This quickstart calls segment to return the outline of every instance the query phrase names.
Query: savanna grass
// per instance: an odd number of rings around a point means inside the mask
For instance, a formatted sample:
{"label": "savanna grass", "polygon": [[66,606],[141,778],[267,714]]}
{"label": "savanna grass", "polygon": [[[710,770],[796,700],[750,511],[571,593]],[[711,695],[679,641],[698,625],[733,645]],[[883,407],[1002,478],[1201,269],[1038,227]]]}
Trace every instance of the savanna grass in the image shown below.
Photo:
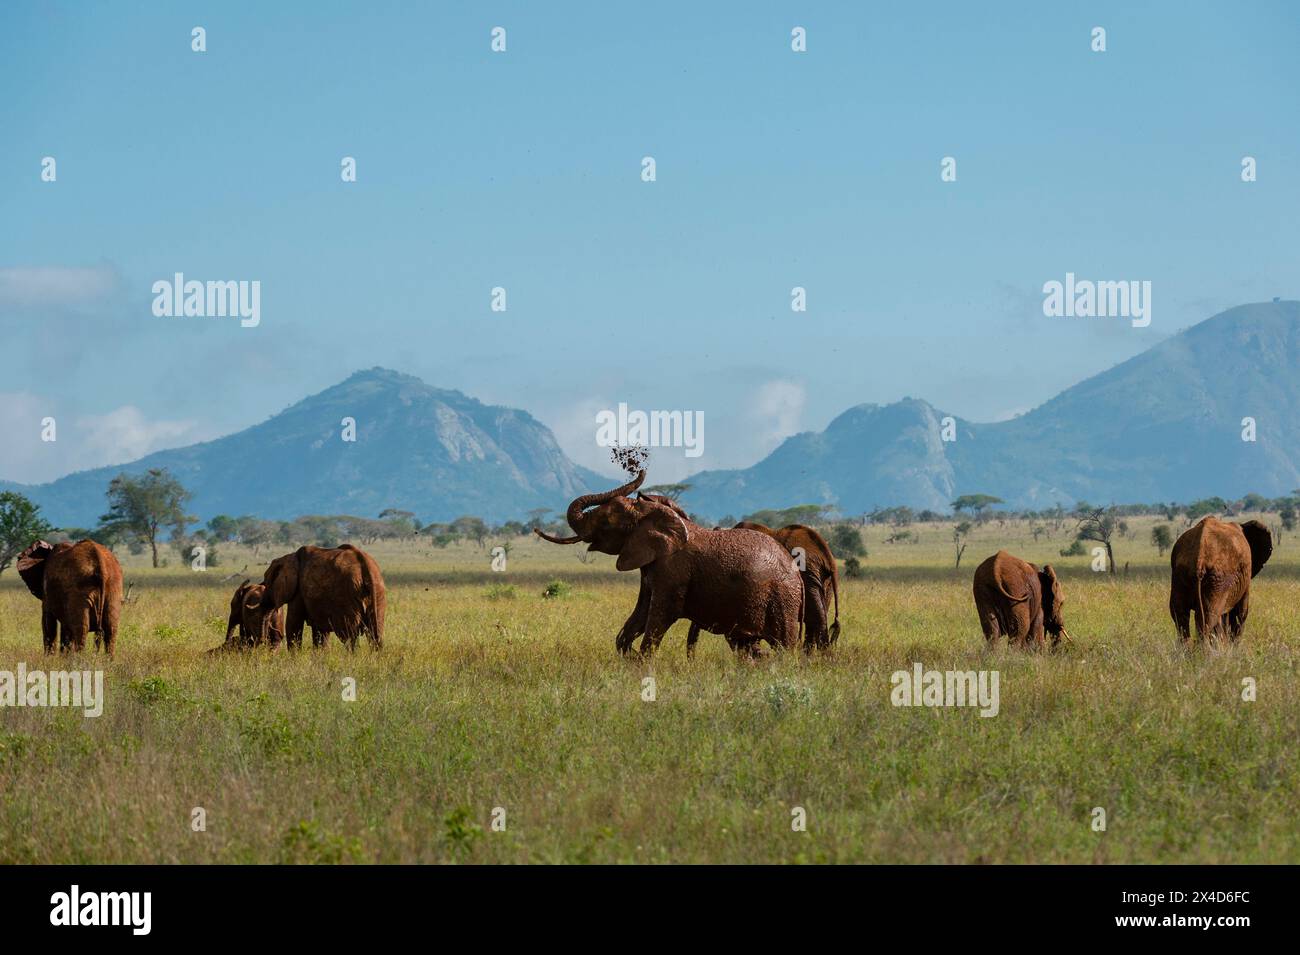
{"label": "savanna grass", "polygon": [[[1022,522],[978,526],[959,570],[954,570],[950,525],[919,525],[917,543],[885,544],[886,531],[867,529],[866,579],[842,582],[843,635],[834,653],[809,659],[799,652],[748,663],[732,657],[721,638],[705,634],[694,661],[684,659],[685,622],[670,631],[653,663],[617,657],[612,638],[636,599],[637,576],[616,573],[608,556],[579,562],[576,549],[516,540],[506,573],[492,573],[488,551],[468,544],[435,551],[422,543],[372,547],[390,587],[385,650],[348,653],[335,638],[325,651],[207,655],[222,639],[234,567],[257,579],[271,554],[223,548],[221,565],[202,573],[123,557],[131,592],[116,660],[42,657],[38,605],[10,571],[0,581],[0,668],[104,667],[107,700],[101,718],[55,709],[0,709],[0,862],[1300,862],[1300,692],[1297,681],[1300,550],[1288,534],[1254,585],[1251,616],[1240,646],[1186,651],[1178,646],[1167,611],[1168,561],[1147,542],[1149,520],[1115,545],[1124,575],[1093,573],[1089,557],[1060,558],[1068,526],[1035,542]],[[984,648],[969,589],[974,566],[1001,545],[1062,573],[1074,648],[1053,655]],[[1000,671],[1000,713],[890,706],[890,674],[920,661],[926,668]],[[792,808],[807,810],[807,832],[791,831]],[[1244,678],[1256,680],[1258,700],[1242,701]],[[493,808],[505,808],[505,831],[492,831]],[[1106,810],[1106,831],[1091,828],[1095,806]],[[198,807],[206,813],[206,832],[191,828]],[[655,701],[643,701],[646,677],[654,677]],[[355,680],[357,701],[344,700],[346,680]]]}

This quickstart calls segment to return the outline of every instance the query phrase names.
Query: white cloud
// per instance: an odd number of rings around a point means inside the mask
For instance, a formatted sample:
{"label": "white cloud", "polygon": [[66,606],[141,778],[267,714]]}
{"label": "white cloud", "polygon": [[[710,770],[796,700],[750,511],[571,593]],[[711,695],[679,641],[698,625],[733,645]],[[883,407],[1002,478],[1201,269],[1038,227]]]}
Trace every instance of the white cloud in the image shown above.
{"label": "white cloud", "polygon": [[[158,450],[186,445],[206,438],[193,420],[149,420],[137,406],[125,405],[101,415],[79,415],[62,412],[57,401],[27,392],[0,393],[0,445],[5,451],[0,467],[0,479],[24,483],[45,483],[75,471],[130,462]],[[43,419],[54,418],[55,441],[42,441]]]}
{"label": "white cloud", "polygon": [[601,473],[613,475],[617,470],[610,459],[610,449],[596,444],[597,425],[596,420],[597,412],[617,406],[610,399],[592,396],[563,407],[553,414],[544,414],[557,442],[569,458],[576,463]]}
{"label": "white cloud", "polygon": [[115,270],[105,265],[87,268],[63,267],[20,267],[0,268],[0,307],[61,307],[83,305],[107,300],[119,286],[119,278]]}
{"label": "white cloud", "polygon": [[804,386],[796,381],[785,379],[775,379],[760,385],[753,402],[753,417],[757,423],[759,443],[764,453],[773,449],[786,438],[798,433],[807,398]]}
{"label": "white cloud", "polygon": [[139,408],[127,404],[104,415],[81,416],[74,422],[86,456],[96,462],[95,466],[127,463],[161,449],[192,443],[197,423],[191,420],[170,421],[166,420],[149,421]]}

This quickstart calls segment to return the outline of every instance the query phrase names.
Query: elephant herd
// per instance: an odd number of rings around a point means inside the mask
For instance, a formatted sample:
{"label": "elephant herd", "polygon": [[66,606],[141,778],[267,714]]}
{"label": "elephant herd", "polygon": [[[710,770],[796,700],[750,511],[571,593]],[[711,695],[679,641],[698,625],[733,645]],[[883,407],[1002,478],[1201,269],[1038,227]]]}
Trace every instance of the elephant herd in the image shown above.
{"label": "elephant herd", "polygon": [[[366,633],[373,648],[382,647],[387,592],[378,566],[371,556],[348,543],[336,548],[304,546],[271,562],[260,584],[243,581],[232,598],[225,642],[218,650],[244,648],[265,643],[275,647],[282,641],[290,648],[301,646],[304,626],[311,626],[313,646],[322,647],[332,631],[353,651],[361,634]],[[18,557],[17,570],[33,595],[42,601],[42,624],[45,652],[53,652],[57,638],[61,651],[84,651],[86,634],[94,632],[96,650],[101,644],[110,657],[114,652],[123,596],[122,567],[109,549],[92,540],[54,545],[37,540]]]}
{"label": "elephant herd", "polygon": [[[1272,554],[1272,536],[1265,525],[1254,519],[1238,524],[1207,516],[1183,533],[1172,548],[1169,610],[1181,641],[1189,640],[1194,619],[1198,638],[1213,640],[1224,635],[1234,642],[1242,636],[1249,608],[1250,583]],[[1063,598],[1059,580],[1050,564],[1041,569],[1002,550],[985,560],[976,570],[973,591],[981,626],[989,644],[1002,634],[1014,645],[1043,647],[1046,634],[1051,634],[1053,647],[1069,636],[1062,619]]]}
{"label": "elephant herd", "polygon": [[[588,550],[615,556],[617,570],[640,572],[638,601],[616,636],[617,650],[626,655],[640,636],[640,654],[651,655],[669,628],[683,617],[690,622],[686,652],[692,654],[701,629],[723,636],[738,654],[757,655],[765,642],[778,651],[803,645],[806,651],[830,648],[840,636],[838,579],[835,558],[817,531],[799,524],[775,530],[745,521],[728,529],[700,527],[669,497],[638,492],[646,476],[643,469],[634,480],[607,492],[580,496],[570,504],[566,515],[574,535],[560,538],[536,531],[545,540],[559,544],[587,543]],[[259,584],[244,580],[231,599],[224,650],[267,644],[301,647],[304,626],[311,626],[313,646],[322,647],[332,631],[353,651],[364,632],[373,648],[382,648],[387,593],[378,564],[362,550],[346,544],[336,548],[306,546],[272,561]],[[1250,583],[1272,554],[1272,535],[1259,520],[1231,523],[1207,516],[1185,532],[1172,547],[1169,609],[1181,640],[1189,640],[1193,619],[1199,638],[1213,640],[1222,634],[1235,642],[1241,635],[1248,615]],[[90,540],[54,545],[38,540],[20,555],[16,569],[32,593],[41,600],[44,649],[83,651],[87,632],[112,656],[115,646],[123,594],[122,569],[110,550]],[[1071,639],[1061,616],[1065,601],[1059,579],[1050,565],[1039,568],[1002,550],[981,563],[974,574],[973,594],[981,628],[989,645],[1002,635],[1014,646],[1039,648]]]}

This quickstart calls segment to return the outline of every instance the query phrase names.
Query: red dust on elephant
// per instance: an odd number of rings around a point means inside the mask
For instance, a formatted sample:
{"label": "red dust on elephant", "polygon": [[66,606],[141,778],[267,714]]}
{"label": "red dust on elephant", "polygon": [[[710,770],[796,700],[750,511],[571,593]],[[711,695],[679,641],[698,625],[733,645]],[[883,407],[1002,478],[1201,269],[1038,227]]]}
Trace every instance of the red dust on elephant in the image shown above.
{"label": "red dust on elephant", "polygon": [[42,630],[45,653],[53,652],[57,636],[61,650],[83,651],[87,632],[96,634],[95,643],[97,650],[101,644],[110,657],[114,652],[123,595],[123,577],[120,565],[110,550],[91,540],[54,545],[39,539],[20,554],[17,563],[18,573],[34,596],[42,600]]}

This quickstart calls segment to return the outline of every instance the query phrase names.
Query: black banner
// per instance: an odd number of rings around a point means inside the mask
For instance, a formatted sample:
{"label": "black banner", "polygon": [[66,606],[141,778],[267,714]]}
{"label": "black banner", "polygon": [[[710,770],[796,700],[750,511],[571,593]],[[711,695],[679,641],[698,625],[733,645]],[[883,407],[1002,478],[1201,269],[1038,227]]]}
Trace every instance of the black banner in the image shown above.
{"label": "black banner", "polygon": [[77,936],[85,942],[96,936],[134,943],[243,940],[340,943],[373,939],[377,933],[442,931],[459,925],[523,930],[529,924],[540,938],[555,931],[558,912],[584,929],[640,927],[690,899],[694,919],[709,911],[743,933],[780,917],[794,928],[811,917],[821,932],[836,926],[868,938],[878,930],[920,932],[927,940],[978,939],[993,929],[1000,938],[1065,938],[1124,937],[1186,939],[1193,934],[1228,943],[1258,929],[1281,929],[1291,869],[1280,867],[1172,867],[1024,867],[728,868],[726,872],[672,871],[666,867],[623,868],[597,873],[578,868],[543,873],[522,868],[454,867],[43,867],[0,869],[0,910],[7,938]]}

